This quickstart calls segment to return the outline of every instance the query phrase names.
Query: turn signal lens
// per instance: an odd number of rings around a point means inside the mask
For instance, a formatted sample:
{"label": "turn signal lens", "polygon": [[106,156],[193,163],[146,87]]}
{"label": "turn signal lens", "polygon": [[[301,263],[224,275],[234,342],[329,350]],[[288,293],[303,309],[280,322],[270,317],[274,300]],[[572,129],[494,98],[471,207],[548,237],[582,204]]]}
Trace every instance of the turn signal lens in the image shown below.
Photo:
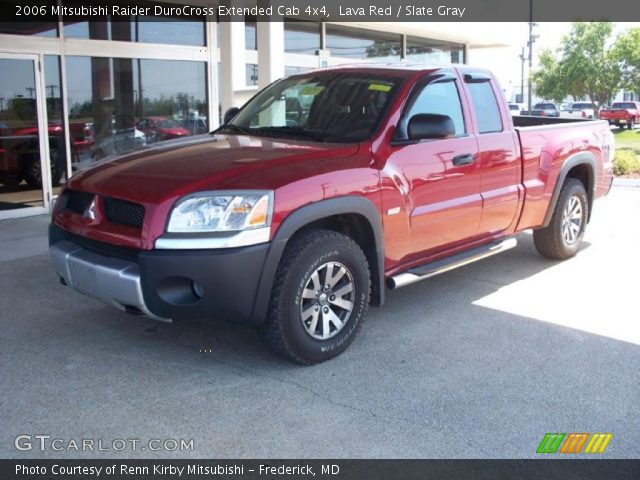
{"label": "turn signal lens", "polygon": [[246,221],[246,225],[252,227],[264,226],[267,223],[269,206],[269,197],[265,195],[257,202]]}

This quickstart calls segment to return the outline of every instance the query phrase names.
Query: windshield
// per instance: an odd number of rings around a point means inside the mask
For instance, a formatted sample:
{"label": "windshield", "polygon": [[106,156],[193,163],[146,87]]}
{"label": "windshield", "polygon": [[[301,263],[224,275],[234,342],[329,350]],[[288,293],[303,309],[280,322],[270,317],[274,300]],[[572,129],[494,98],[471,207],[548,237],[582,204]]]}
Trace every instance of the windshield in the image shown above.
{"label": "windshield", "polygon": [[612,105],[612,108],[617,109],[633,109],[635,108],[635,104],[631,102],[617,102]]}
{"label": "windshield", "polygon": [[355,142],[369,138],[379,126],[390,103],[401,83],[401,79],[390,75],[333,71],[290,77],[278,82],[264,90],[246,104],[228,125],[223,126],[221,131],[256,135],[303,138],[314,141]]}
{"label": "windshield", "polygon": [[592,105],[588,103],[574,103],[571,108],[574,110],[587,109],[593,108],[592,107]]}
{"label": "windshield", "polygon": [[548,103],[541,103],[534,105],[534,109],[550,109],[555,110],[556,108],[554,104]]}

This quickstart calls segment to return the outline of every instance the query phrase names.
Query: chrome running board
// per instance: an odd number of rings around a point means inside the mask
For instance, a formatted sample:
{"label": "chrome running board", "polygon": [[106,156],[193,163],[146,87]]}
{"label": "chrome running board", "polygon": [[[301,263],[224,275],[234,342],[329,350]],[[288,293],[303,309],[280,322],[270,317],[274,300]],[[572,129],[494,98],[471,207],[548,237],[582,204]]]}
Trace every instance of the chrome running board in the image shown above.
{"label": "chrome running board", "polygon": [[478,247],[457,254],[453,256],[419,266],[393,276],[387,279],[387,286],[391,289],[402,287],[437,275],[494,255],[513,248],[518,244],[516,238],[507,238],[507,239]]}

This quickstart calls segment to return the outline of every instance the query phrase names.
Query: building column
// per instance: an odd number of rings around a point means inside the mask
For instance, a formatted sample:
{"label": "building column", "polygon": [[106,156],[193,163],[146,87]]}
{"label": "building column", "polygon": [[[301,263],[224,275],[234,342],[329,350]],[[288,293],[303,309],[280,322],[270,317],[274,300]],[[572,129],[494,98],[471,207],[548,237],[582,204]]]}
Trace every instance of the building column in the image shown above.
{"label": "building column", "polygon": [[261,89],[278,79],[284,77],[285,73],[284,57],[285,53],[284,38],[284,21],[273,21],[273,18],[271,22],[257,22],[258,69],[258,82]]}
{"label": "building column", "polygon": [[208,113],[208,126],[210,131],[218,128],[220,124],[219,113],[219,90],[220,86],[219,71],[219,67],[218,63],[219,59],[218,53],[217,30],[219,27],[216,21],[215,17],[211,16],[207,18],[206,27],[207,43],[209,50],[209,56],[207,77]]}
{"label": "building column", "polygon": [[220,33],[220,60],[221,76],[219,88],[219,92],[223,115],[230,108],[236,106],[241,106],[235,104],[235,91],[245,88],[245,77],[246,73],[245,60],[245,26],[244,22],[234,18],[234,21],[227,21],[219,23]]}

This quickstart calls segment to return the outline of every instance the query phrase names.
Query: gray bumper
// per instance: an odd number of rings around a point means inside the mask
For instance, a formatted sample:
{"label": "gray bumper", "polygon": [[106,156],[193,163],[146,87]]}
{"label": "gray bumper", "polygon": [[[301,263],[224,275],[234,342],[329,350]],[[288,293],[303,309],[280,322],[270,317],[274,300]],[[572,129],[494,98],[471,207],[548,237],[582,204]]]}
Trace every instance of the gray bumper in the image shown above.
{"label": "gray bumper", "polygon": [[90,252],[68,241],[62,241],[50,246],[50,255],[54,270],[71,288],[123,310],[137,309],[142,313],[157,320],[168,321],[171,320],[153,315],[146,306],[142,292],[139,267],[135,263]]}

